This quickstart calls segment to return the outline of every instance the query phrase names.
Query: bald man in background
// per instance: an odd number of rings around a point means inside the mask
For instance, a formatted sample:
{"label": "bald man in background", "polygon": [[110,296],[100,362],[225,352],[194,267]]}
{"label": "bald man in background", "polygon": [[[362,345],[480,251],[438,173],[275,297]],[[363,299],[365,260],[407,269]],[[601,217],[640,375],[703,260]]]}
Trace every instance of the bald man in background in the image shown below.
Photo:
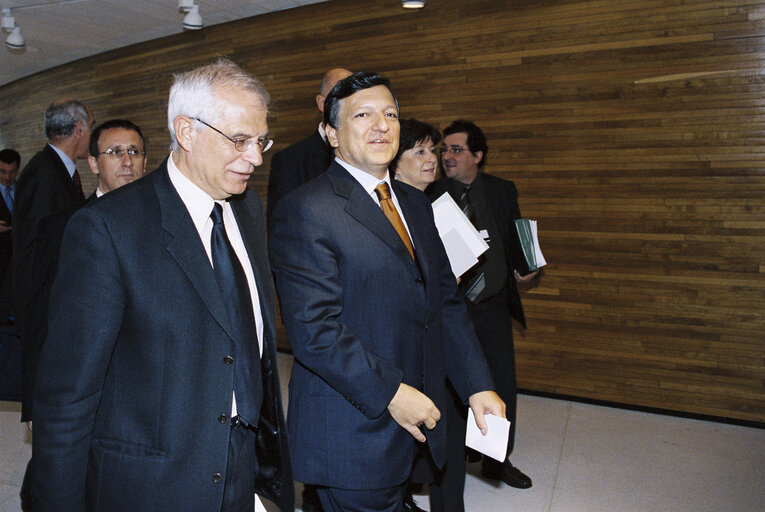
{"label": "bald man in background", "polygon": [[[275,205],[285,194],[321,174],[326,170],[332,159],[332,153],[328,144],[323,123],[320,122],[317,130],[308,137],[278,152],[272,157],[268,185],[267,210],[269,219]],[[349,70],[342,68],[334,68],[324,74],[320,84],[319,93],[315,98],[317,107],[320,112],[324,113],[324,100],[337,82],[352,74]]]}

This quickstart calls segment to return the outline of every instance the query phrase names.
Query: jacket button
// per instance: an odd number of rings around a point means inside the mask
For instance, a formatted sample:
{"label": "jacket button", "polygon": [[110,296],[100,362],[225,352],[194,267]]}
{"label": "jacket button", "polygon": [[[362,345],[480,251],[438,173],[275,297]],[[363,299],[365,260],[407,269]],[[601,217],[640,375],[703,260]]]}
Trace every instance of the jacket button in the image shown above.
{"label": "jacket button", "polygon": [[223,360],[224,364],[229,365],[233,364],[234,360],[234,359],[232,356],[228,355],[223,358]]}
{"label": "jacket button", "polygon": [[222,414],[218,417],[218,421],[222,424],[224,424],[228,422],[228,417],[226,414]]}
{"label": "jacket button", "polygon": [[212,475],[212,479],[213,483],[217,484],[221,482],[222,480],[222,475],[219,473],[213,473]]}

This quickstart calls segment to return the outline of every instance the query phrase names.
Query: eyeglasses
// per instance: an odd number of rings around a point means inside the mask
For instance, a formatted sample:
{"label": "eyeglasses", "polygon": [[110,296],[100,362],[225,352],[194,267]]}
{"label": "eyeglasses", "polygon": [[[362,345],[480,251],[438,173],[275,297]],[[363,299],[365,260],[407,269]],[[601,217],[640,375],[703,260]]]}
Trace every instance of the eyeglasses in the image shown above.
{"label": "eyeglasses", "polygon": [[137,149],[132,148],[124,149],[118,147],[116,148],[110,148],[97,154],[101,155],[102,154],[107,156],[116,160],[122,159],[126,153],[132,159],[145,156],[145,152]]}
{"label": "eyeglasses", "polygon": [[439,151],[440,154],[443,155],[451,153],[451,154],[458,155],[464,151],[470,151],[469,148],[464,148],[460,146],[453,145],[448,147],[446,146],[442,146]]}
{"label": "eyeglasses", "polygon": [[194,117],[193,119],[212,129],[231,142],[237,151],[243,152],[251,148],[254,143],[258,146],[260,153],[265,153],[273,144],[273,139],[263,137],[256,139],[252,137],[248,138],[232,138],[213,126],[198,118]]}

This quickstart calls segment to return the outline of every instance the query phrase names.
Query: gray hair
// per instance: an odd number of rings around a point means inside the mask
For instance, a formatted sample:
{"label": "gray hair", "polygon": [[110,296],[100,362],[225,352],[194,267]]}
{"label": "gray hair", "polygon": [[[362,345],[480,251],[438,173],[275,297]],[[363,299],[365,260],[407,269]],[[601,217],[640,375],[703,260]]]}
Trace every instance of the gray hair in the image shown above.
{"label": "gray hair", "polygon": [[55,101],[49,105],[44,114],[45,132],[48,139],[53,140],[59,138],[68,137],[72,134],[77,123],[81,121],[87,126],[89,115],[88,109],[82,102],[72,99]]}
{"label": "gray hair", "polygon": [[262,83],[253,75],[246,71],[229,59],[221,57],[214,62],[183,73],[175,74],[169,97],[168,108],[168,126],[171,137],[171,151],[177,151],[179,147],[174,129],[174,121],[178,116],[183,115],[193,118],[199,118],[209,123],[217,123],[219,119],[218,101],[214,89],[221,87],[239,87],[258,95],[266,108],[268,108],[270,97]]}

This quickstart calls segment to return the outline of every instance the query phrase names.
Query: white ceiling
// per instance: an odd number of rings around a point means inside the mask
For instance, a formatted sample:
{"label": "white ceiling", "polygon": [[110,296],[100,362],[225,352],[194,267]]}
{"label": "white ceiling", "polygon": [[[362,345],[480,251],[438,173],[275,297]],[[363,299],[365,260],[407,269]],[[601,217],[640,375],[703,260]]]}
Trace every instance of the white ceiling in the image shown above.
{"label": "white ceiling", "polygon": [[[28,75],[88,56],[129,45],[182,32],[181,24],[185,14],[178,9],[178,0],[0,0],[0,7],[9,9],[26,42],[26,49],[22,52],[13,52],[3,45],[8,32],[3,32],[0,53],[0,86]],[[206,27],[217,24],[280,10],[321,2],[327,0],[196,0]]]}

